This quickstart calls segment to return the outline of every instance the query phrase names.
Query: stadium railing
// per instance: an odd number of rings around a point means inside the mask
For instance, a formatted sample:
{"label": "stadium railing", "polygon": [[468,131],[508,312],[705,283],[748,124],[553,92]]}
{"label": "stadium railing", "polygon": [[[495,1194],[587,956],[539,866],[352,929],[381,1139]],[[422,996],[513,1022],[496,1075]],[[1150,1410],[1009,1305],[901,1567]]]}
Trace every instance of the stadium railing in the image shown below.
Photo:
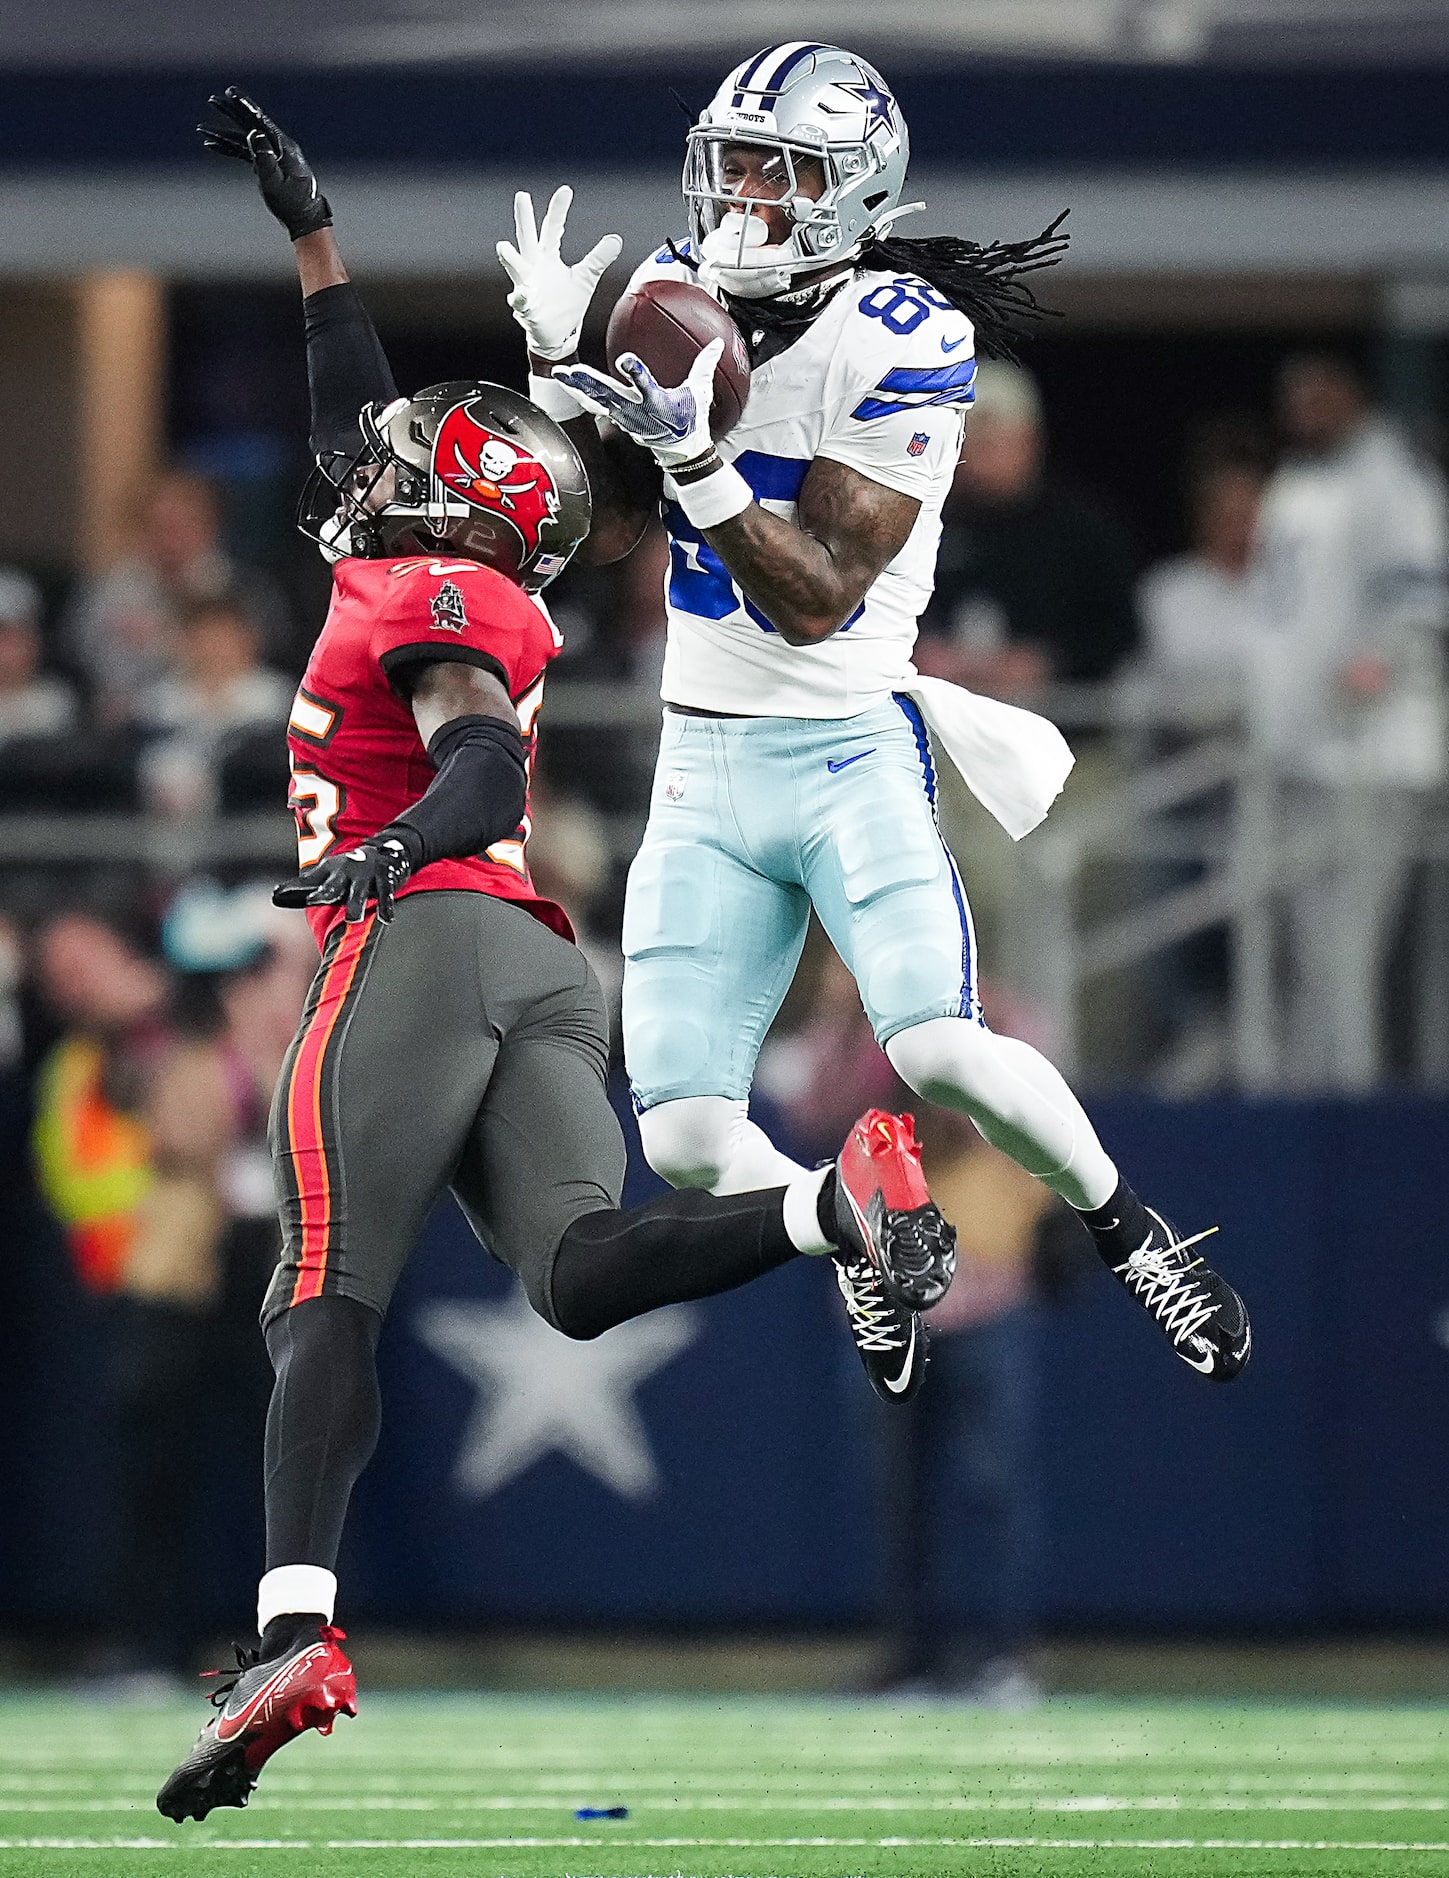
{"label": "stadium railing", "polygon": [[[1342,785],[1339,817],[1306,836],[1300,819],[1283,813],[1290,786],[1255,749],[1229,699],[1210,683],[1196,691],[1137,675],[1105,685],[1056,687],[1031,701],[1091,755],[1057,811],[1015,850],[987,971],[1034,1008],[1041,1035],[1068,1074],[1093,1070],[1083,1035],[1083,1011],[1103,982],[1129,972],[1139,990],[1183,947],[1209,933],[1224,935],[1225,983],[1214,985],[1222,1083],[1252,1093],[1283,1087],[1286,986],[1281,918],[1292,895],[1338,865],[1337,831],[1349,817],[1371,812],[1372,792]],[[5,810],[4,761],[0,753],[0,841],[12,882],[35,870],[134,867],[165,879],[209,869],[287,868],[295,854],[291,818],[278,807],[190,820],[118,808]],[[1413,1040],[1404,1076],[1423,1087],[1449,1087],[1449,790],[1425,791],[1413,838],[1410,970],[1396,992],[1407,1007],[1398,1027]],[[649,686],[560,680],[549,688],[547,732],[587,734],[587,752],[616,749],[639,782],[633,801],[601,804],[599,820],[621,869],[637,845],[647,809],[647,775],[659,720],[658,697]],[[558,780],[569,791],[589,794],[590,772],[575,761]],[[34,914],[36,895],[20,892],[22,909]],[[1151,994],[1171,1002],[1174,990],[1159,983]]]}

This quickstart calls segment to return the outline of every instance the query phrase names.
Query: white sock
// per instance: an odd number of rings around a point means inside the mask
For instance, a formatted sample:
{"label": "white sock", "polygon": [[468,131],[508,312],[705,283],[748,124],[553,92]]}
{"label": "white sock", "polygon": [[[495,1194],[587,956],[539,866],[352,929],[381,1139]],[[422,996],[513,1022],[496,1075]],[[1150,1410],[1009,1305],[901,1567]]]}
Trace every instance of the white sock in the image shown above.
{"label": "white sock", "polygon": [[327,1569],[305,1564],[294,1564],[271,1569],[260,1579],[258,1591],[258,1628],[261,1633],[273,1619],[281,1615],[297,1613],[320,1613],[329,1624],[334,1613],[337,1584],[336,1575]]}
{"label": "white sock", "polygon": [[819,1255],[835,1250],[833,1242],[823,1237],[818,1218],[818,1200],[825,1178],[830,1171],[828,1167],[799,1172],[789,1182],[784,1192],[783,1213],[785,1230],[795,1248],[803,1254]]}
{"label": "white sock", "polygon": [[887,1040],[886,1053],[899,1074],[914,1090],[932,1100],[967,1113],[986,1140],[1081,1211],[1104,1206],[1115,1191],[1119,1176],[1081,1106],[1057,1069],[1030,1045],[961,1018],[932,1018]]}

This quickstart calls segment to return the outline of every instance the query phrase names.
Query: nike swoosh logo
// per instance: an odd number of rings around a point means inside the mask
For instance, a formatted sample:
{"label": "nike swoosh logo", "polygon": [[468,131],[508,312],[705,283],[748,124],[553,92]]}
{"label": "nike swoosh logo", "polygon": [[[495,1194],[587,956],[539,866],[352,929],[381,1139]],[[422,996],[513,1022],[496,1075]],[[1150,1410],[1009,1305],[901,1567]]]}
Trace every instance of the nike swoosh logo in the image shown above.
{"label": "nike swoosh logo", "polygon": [[276,1697],[304,1672],[327,1657],[330,1646],[320,1642],[300,1656],[290,1660],[251,1698],[242,1710],[228,1716],[224,1710],[217,1720],[215,1736],[218,1741],[231,1740],[248,1726],[262,1708]]}
{"label": "nike swoosh logo", "polygon": [[874,753],[874,747],[843,759],[828,759],[827,768],[830,773],[834,774]]}
{"label": "nike swoosh logo", "polygon": [[910,1386],[913,1373],[917,1341],[920,1334],[919,1323],[912,1320],[909,1338],[901,1369],[895,1378],[882,1376],[886,1388],[893,1394],[903,1394]]}
{"label": "nike swoosh logo", "polygon": [[1179,1349],[1179,1354],[1183,1356],[1183,1360],[1196,1370],[1206,1375],[1212,1374],[1216,1364],[1216,1355],[1211,1351],[1200,1360],[1186,1355]]}
{"label": "nike swoosh logo", "polygon": [[949,354],[959,349],[968,342],[969,335],[964,335],[953,342],[949,342],[943,337],[941,341],[941,349],[944,354]]}

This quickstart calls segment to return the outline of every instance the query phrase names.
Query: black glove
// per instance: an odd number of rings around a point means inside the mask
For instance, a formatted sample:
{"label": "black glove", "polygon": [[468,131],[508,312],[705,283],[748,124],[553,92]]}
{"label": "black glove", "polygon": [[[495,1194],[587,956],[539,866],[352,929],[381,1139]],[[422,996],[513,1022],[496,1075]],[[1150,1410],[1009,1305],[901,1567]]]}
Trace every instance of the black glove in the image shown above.
{"label": "black glove", "polygon": [[332,226],[332,212],[300,147],[250,99],[233,86],[209,99],[210,106],[230,122],[225,126],[198,125],[205,149],[251,164],[267,208],[284,225],[292,241]]}
{"label": "black glove", "polygon": [[347,923],[356,923],[364,917],[368,902],[375,899],[378,920],[389,924],[393,918],[395,893],[410,877],[420,857],[411,853],[406,831],[399,833],[386,832],[353,848],[331,854],[273,890],[273,904],[289,908],[343,904]]}

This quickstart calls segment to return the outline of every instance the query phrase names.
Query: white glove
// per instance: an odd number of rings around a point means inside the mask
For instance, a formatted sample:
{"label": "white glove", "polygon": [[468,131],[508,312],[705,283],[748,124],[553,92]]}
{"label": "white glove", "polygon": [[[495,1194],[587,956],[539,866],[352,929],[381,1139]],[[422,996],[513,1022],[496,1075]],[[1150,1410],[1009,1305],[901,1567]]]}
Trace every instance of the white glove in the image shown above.
{"label": "white glove", "polygon": [[605,418],[636,443],[649,450],[666,473],[665,492],[678,502],[689,520],[702,529],[714,528],[742,513],[754,502],[753,491],[740,473],[717,456],[709,425],[714,389],[714,373],[725,342],[717,338],[698,354],[683,385],[662,388],[642,360],[632,353],[620,354],[615,367],[631,381],[630,385],[583,365],[555,366],[553,375],[585,409]]}
{"label": "white glove", "polygon": [[615,378],[584,365],[554,367],[553,377],[565,384],[581,405],[608,420],[651,453],[667,471],[704,457],[713,447],[709,426],[715,368],[723,350],[723,339],[715,339],[698,354],[685,381],[677,387],[661,387],[641,359],[633,353],[621,353],[615,369],[631,382],[623,385]]}
{"label": "white glove", "polygon": [[576,351],[585,314],[603,273],[619,256],[623,242],[617,234],[606,235],[577,263],[569,267],[561,259],[561,240],[574,191],[566,185],[553,192],[541,228],[536,230],[533,202],[526,191],[515,195],[516,245],[500,240],[496,252],[514,287],[507,300],[533,354],[550,360],[566,358]]}

